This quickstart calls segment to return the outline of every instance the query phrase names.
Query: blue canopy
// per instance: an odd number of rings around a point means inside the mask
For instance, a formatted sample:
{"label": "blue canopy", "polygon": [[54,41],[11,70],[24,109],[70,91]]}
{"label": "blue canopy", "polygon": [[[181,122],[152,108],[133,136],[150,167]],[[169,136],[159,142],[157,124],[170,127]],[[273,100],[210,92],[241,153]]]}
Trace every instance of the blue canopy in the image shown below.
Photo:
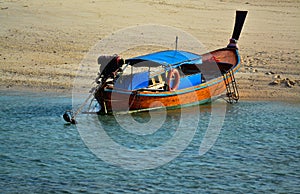
{"label": "blue canopy", "polygon": [[[170,65],[174,66],[178,66],[184,64],[201,64],[202,60],[201,56],[190,52],[177,50],[165,50],[167,51],[162,51],[149,54],[132,58],[126,60],[126,63],[135,66],[157,66],[161,65],[166,66]],[[146,62],[148,63],[143,63]]]}

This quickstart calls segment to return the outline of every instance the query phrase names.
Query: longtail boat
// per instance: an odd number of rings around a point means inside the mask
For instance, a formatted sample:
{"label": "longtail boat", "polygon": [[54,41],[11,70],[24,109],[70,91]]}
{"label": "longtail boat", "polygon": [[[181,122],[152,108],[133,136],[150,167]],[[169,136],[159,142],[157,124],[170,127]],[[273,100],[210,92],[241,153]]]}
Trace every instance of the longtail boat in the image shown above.
{"label": "longtail boat", "polygon": [[[136,112],[162,108],[170,109],[198,104],[209,103],[212,99],[220,97],[224,93],[225,98],[230,104],[239,101],[239,93],[234,75],[240,67],[241,62],[237,44],[247,13],[247,11],[236,11],[235,25],[231,39],[226,47],[201,55],[186,51],[180,50],[165,50],[148,54],[127,59],[123,59],[117,55],[111,56],[101,56],[97,59],[100,66],[100,70],[96,79],[97,86],[91,95],[97,100],[101,107],[99,113],[104,114],[109,114],[115,112]],[[70,118],[66,113],[64,117],[67,122],[75,122],[74,115]]]}

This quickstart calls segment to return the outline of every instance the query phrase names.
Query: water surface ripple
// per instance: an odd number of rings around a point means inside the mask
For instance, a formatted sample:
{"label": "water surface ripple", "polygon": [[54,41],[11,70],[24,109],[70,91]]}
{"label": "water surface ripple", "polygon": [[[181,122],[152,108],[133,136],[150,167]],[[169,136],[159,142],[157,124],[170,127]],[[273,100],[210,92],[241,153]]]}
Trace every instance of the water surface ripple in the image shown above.
{"label": "water surface ripple", "polygon": [[[64,110],[71,108],[71,98],[52,94],[20,93],[14,93],[0,92],[0,164],[0,193],[7,193],[120,193],[222,193],[300,193],[299,182],[300,170],[299,149],[300,104],[269,102],[241,102],[237,104],[227,106],[226,118],[219,136],[213,148],[201,157],[198,152],[207,124],[205,120],[209,119],[209,107],[200,113],[204,121],[200,124],[190,145],[174,160],[156,169],[137,171],[129,171],[106,163],[92,154],[81,139],[75,126],[65,124],[61,116]],[[175,116],[167,120],[166,127],[148,140],[139,139],[135,141],[133,136],[126,138],[127,134],[120,130],[114,122],[114,118],[110,116],[105,116],[104,123],[112,129],[107,133],[124,145],[137,146],[147,142],[146,150],[148,146],[157,146],[173,135],[172,126],[177,113],[175,112]]]}

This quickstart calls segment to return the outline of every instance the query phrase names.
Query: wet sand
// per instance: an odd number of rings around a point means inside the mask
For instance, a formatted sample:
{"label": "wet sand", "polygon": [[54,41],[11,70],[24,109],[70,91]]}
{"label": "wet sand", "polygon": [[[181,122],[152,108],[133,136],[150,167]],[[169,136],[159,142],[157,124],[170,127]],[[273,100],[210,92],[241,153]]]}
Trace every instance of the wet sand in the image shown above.
{"label": "wet sand", "polygon": [[285,100],[300,101],[300,66],[299,62],[300,34],[300,1],[279,1],[275,0],[261,1],[216,0],[210,1],[175,0],[153,1],[149,0],[121,1],[87,1],[73,0],[57,1],[21,0],[17,1],[1,0],[0,6],[0,90],[22,90],[62,92],[72,93],[73,82],[76,77],[77,70],[81,61],[88,51],[99,41],[126,27],[153,24],[175,27],[189,33],[203,43],[208,51],[217,49],[226,46],[233,30],[235,10],[245,10],[249,11],[239,42],[240,53],[242,57],[242,68],[236,76],[240,91],[241,99],[249,100]]}

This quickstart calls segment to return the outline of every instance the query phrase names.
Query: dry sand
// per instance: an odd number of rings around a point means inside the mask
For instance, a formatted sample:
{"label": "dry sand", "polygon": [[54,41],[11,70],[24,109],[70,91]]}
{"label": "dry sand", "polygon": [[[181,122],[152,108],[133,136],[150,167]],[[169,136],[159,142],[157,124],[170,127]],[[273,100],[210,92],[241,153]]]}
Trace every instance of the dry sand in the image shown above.
{"label": "dry sand", "polygon": [[[202,42],[208,50],[214,50],[226,46],[232,33],[235,10],[248,10],[249,13],[239,41],[240,53],[242,57],[242,69],[236,76],[242,99],[289,100],[300,101],[300,66],[299,62],[300,34],[300,0],[269,0],[265,1],[253,0],[208,0],[204,1],[186,0],[131,0],[127,1],[119,0],[109,1],[87,0],[53,0],[49,1],[31,0],[0,0],[0,88],[6,90],[29,90],[66,92],[71,93],[73,81],[76,76],[76,72],[82,59],[92,46],[100,40],[112,34],[116,31],[127,27],[148,24],[158,24],[170,26],[186,31]],[[280,75],[281,84],[270,85],[276,75]],[[294,85],[288,87],[283,79],[293,80]]]}

